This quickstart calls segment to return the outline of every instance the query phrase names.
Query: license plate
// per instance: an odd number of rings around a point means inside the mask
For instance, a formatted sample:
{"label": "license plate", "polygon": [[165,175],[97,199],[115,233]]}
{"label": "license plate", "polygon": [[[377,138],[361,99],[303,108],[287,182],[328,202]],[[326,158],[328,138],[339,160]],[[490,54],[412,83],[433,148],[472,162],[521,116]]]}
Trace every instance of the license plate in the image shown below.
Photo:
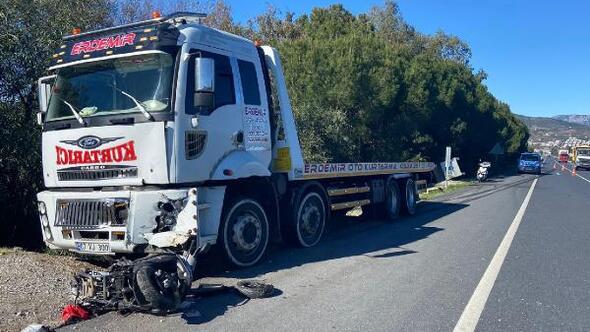
{"label": "license plate", "polygon": [[86,242],[76,242],[76,249],[79,251],[83,252],[102,253],[109,253],[110,251],[110,247],[108,243]]}

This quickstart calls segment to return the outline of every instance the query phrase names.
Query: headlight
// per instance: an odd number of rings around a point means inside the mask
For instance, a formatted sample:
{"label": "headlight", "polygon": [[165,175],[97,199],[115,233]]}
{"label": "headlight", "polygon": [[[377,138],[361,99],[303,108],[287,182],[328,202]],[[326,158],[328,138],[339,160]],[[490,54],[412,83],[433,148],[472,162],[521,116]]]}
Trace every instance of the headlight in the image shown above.
{"label": "headlight", "polygon": [[38,203],[38,210],[39,214],[44,215],[46,215],[47,212],[45,203],[41,201],[39,202]]}

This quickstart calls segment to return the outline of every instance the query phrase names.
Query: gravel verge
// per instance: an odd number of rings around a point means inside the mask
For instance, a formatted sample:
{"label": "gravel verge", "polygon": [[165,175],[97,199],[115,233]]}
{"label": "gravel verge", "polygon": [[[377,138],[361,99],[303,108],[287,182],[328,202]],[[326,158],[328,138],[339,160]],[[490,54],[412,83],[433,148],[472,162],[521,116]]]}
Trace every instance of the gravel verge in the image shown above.
{"label": "gravel verge", "polygon": [[37,323],[52,327],[58,326],[60,314],[64,306],[72,301],[70,287],[70,282],[75,273],[85,268],[97,268],[90,263],[81,261],[71,255],[60,255],[31,252],[15,249],[0,249],[0,331],[19,331],[30,324]]}

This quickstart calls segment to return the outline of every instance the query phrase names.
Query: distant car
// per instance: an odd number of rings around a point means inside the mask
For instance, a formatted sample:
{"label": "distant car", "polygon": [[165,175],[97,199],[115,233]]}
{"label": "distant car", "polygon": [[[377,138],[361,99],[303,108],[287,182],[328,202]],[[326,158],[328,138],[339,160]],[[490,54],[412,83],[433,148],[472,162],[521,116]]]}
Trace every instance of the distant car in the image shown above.
{"label": "distant car", "polygon": [[542,157],[537,153],[522,153],[519,158],[518,163],[518,173],[534,173],[541,174],[542,168]]}
{"label": "distant car", "polygon": [[568,163],[569,159],[569,154],[568,150],[559,150],[558,155],[559,162],[564,163]]}

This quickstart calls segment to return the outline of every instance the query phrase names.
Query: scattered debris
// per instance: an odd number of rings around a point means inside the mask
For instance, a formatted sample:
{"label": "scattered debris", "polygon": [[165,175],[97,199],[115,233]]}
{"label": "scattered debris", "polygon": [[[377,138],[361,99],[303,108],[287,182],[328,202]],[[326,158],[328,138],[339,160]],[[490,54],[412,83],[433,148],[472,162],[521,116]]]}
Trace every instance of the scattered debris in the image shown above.
{"label": "scattered debris", "polygon": [[48,332],[50,331],[49,328],[41,324],[31,324],[29,325],[20,331],[23,332]]}
{"label": "scattered debris", "polygon": [[86,320],[90,318],[90,313],[81,306],[77,305],[67,304],[62,311],[61,317],[63,324],[70,324],[75,323],[82,320]]}
{"label": "scattered debris", "polygon": [[[190,289],[192,281],[192,273],[184,263],[182,258],[174,254],[159,254],[132,261],[124,258],[116,261],[107,271],[96,271],[86,270],[77,274],[72,285],[73,291],[76,297],[75,304],[87,310],[94,315],[100,315],[109,311],[133,312],[138,311],[162,315],[177,312],[182,305],[184,297]],[[215,285],[201,285],[190,294],[202,296],[222,292],[229,290],[234,290],[248,299],[270,297],[274,292],[274,287],[259,280],[240,280],[235,286]]]}
{"label": "scattered debris", "polygon": [[265,283],[259,280],[239,280],[235,288],[237,291],[249,299],[264,298],[272,296],[275,290],[273,286]]}
{"label": "scattered debris", "polygon": [[[176,312],[188,312],[189,317],[198,317],[200,313],[191,309],[191,300],[183,301],[187,293],[196,298],[226,292],[235,292],[247,299],[274,296],[274,287],[259,280],[243,280],[234,284],[222,285],[203,284],[191,290],[190,283],[182,278],[185,274],[177,256],[166,253],[134,260],[120,259],[110,266],[103,265],[104,270],[99,266],[79,261],[76,256],[51,255],[21,251],[10,251],[0,257],[0,302],[0,330],[18,331],[25,327],[26,332],[48,331],[66,322],[71,323],[78,319],[87,319],[111,311],[126,313],[138,311],[161,315]],[[88,317],[78,309],[83,307]],[[69,284],[73,274],[75,280]],[[140,289],[140,282],[144,288]]]}

